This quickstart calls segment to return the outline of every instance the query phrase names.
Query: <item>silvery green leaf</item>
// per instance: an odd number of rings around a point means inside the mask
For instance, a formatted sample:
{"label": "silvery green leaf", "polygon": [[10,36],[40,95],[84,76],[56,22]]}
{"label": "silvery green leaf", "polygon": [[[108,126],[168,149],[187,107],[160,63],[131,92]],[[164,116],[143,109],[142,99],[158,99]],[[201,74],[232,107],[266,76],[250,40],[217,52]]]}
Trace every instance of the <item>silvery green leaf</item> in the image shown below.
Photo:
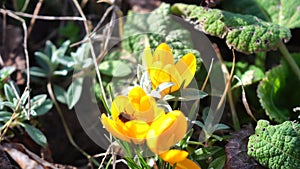
{"label": "silvery green leaf", "polygon": [[29,135],[36,143],[40,145],[44,148],[46,148],[47,142],[47,140],[44,134],[38,129],[30,125],[24,123],[20,124],[23,126],[25,130]]}

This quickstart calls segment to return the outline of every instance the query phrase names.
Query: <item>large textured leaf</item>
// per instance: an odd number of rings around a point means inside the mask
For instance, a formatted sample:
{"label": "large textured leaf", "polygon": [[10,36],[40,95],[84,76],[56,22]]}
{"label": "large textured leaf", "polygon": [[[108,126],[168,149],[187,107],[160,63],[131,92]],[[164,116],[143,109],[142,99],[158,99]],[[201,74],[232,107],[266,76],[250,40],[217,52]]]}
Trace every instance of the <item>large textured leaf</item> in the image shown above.
{"label": "large textured leaf", "polygon": [[248,15],[242,15],[216,9],[210,9],[195,5],[177,4],[172,5],[172,12],[176,14],[181,15],[194,25],[195,29],[197,29],[204,32],[204,33],[222,38],[226,38],[226,42],[228,46],[246,54],[251,53],[266,51],[277,48],[277,47],[282,40],[287,41],[290,39],[291,35],[290,31],[288,28],[267,22],[260,19],[254,16]]}
{"label": "large textured leaf", "polygon": [[[279,122],[283,122],[287,120],[296,120],[299,113],[293,111],[294,107],[299,107],[299,102],[300,90],[298,90],[300,82],[295,78],[295,74],[293,72],[285,62],[283,64],[273,68],[267,73],[265,79],[262,81],[260,83],[257,90],[257,94],[260,100],[261,105],[265,109],[268,116],[273,120]],[[300,54],[295,54],[294,57],[296,62],[300,67]]]}
{"label": "large textured leaf", "polygon": [[268,121],[264,120],[260,120],[257,124],[254,135],[250,136],[248,144],[248,154],[253,157],[261,164],[271,169],[293,169],[300,168],[300,124],[295,122],[287,121],[279,125],[271,126]]}
{"label": "large textured leaf", "polygon": [[231,1],[226,1],[223,6],[227,9],[236,12],[247,14],[251,14],[261,18],[286,27],[289,28],[299,28],[300,26],[300,1],[298,0],[229,0]]}
{"label": "large textured leaf", "polygon": [[181,27],[171,16],[170,5],[168,4],[162,3],[160,7],[155,10],[150,14],[146,15],[137,14],[129,11],[124,28],[124,39],[122,43],[123,48],[131,53],[138,54],[142,53],[145,47],[149,45],[153,49],[157,47],[160,43],[165,42],[171,47],[174,54],[175,60],[176,60],[185,54],[191,52],[195,54],[200,62],[200,56],[199,52],[193,49],[193,47],[189,31]]}

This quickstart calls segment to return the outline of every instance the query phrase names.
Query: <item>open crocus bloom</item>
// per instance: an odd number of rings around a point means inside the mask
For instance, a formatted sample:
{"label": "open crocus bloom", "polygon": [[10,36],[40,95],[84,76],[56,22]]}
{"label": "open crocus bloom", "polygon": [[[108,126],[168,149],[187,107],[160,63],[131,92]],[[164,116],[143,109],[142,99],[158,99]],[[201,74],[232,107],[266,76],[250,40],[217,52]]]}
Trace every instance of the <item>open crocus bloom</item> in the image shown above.
{"label": "open crocus bloom", "polygon": [[188,152],[181,150],[177,150],[173,149],[168,151],[167,151],[159,155],[163,160],[171,164],[172,166],[176,164],[176,165],[175,169],[201,169],[198,165],[191,160],[187,158],[188,154]]}
{"label": "open crocus bloom", "polygon": [[137,144],[141,143],[144,141],[148,131],[150,129],[150,125],[155,119],[160,117],[160,116],[164,115],[163,109],[157,107],[155,100],[144,92],[143,89],[137,86],[132,89],[127,96],[117,96],[114,100],[111,107],[111,111],[112,119],[109,118],[104,114],[101,115],[101,122],[108,132],[109,132],[114,136],[122,140],[129,142],[131,141]]}
{"label": "open crocus bloom", "polygon": [[196,70],[196,60],[195,56],[191,53],[184,55],[175,65],[174,58],[172,52],[170,48],[166,43],[163,43],[158,46],[154,52],[153,57],[149,47],[145,49],[145,53],[143,59],[147,67],[153,89],[155,89],[161,84],[165,82],[173,82],[174,84],[173,86],[164,90],[164,94],[172,93],[173,92],[179,90],[182,83],[184,88],[187,87],[192,80],[195,74]]}
{"label": "open crocus bloom", "polygon": [[174,145],[183,138],[186,132],[187,128],[187,123],[186,119],[184,115],[181,111],[176,110],[162,115],[154,121],[152,123],[149,128],[149,130],[147,136],[147,144],[149,148],[153,153],[158,154],[158,155],[167,151],[170,147]]}

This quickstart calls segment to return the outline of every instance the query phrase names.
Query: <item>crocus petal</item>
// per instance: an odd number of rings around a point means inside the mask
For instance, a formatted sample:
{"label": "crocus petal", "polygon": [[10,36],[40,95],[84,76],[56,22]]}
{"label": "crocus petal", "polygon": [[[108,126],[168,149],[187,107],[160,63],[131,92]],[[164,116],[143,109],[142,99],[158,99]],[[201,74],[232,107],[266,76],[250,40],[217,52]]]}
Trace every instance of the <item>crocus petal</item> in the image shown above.
{"label": "crocus petal", "polygon": [[[175,91],[179,89],[180,87],[180,85],[182,81],[182,79],[175,66],[174,67],[174,63],[173,65],[168,64],[170,65],[166,65],[163,69],[163,71],[162,71],[160,75],[163,82],[173,82],[174,84],[174,86],[173,86],[169,89],[164,90],[165,94],[167,94]],[[161,75],[161,74],[165,74],[166,77],[166,75],[170,76],[170,81],[163,81],[166,79],[163,79],[163,75]]]}
{"label": "crocus petal", "polygon": [[138,86],[137,86],[130,90],[129,94],[128,92],[128,97],[130,101],[130,102],[137,111],[141,110],[140,109],[140,101],[142,98],[142,97],[146,96],[146,94],[142,88]]}
{"label": "crocus petal", "polygon": [[[149,73],[152,84],[154,89],[158,87],[161,84],[165,82],[173,82],[174,84],[174,86],[164,90],[164,93],[167,94],[177,90],[180,88],[180,84],[182,81],[182,79],[175,66],[173,65],[175,64],[168,64],[163,67],[161,67],[162,63],[160,63],[156,62],[156,63],[153,67],[149,68]],[[157,67],[154,67],[155,66]]]}
{"label": "crocus petal", "polygon": [[176,163],[177,163],[186,159],[188,155],[188,152],[184,151],[185,150],[181,150],[171,149],[173,150],[169,150],[159,155],[163,160],[173,165]]}
{"label": "crocus petal", "polygon": [[184,158],[184,160],[177,163],[176,162],[176,166],[175,169],[201,169],[196,163],[191,160],[186,158],[185,160]]}
{"label": "crocus petal", "polygon": [[195,74],[196,70],[196,60],[195,56],[191,53],[188,53],[179,60],[176,64],[176,68],[178,71],[180,75],[183,79],[184,83],[184,87],[188,86],[189,84],[192,80]]}
{"label": "crocus petal", "polygon": [[110,133],[115,137],[120,139],[124,141],[129,141],[129,138],[115,125],[114,121],[110,119],[104,114],[102,114],[101,117],[101,121],[106,130]]}
{"label": "crocus petal", "polygon": [[131,105],[130,104],[128,97],[124,96],[117,96],[113,101],[112,103],[111,110],[112,119],[115,120],[117,120],[119,117],[120,113],[125,111],[128,112],[133,112],[133,109]]}
{"label": "crocus petal", "polygon": [[124,126],[123,125],[124,132],[125,130],[127,134],[134,143],[139,144],[144,141],[145,138],[150,126],[145,122],[140,120],[134,120],[126,122]]}
{"label": "crocus petal", "polygon": [[151,151],[155,153],[156,154],[160,154],[166,151],[184,137],[185,133],[187,129],[187,122],[182,112],[176,110],[171,112],[167,114],[160,117],[153,122],[150,127],[149,131],[147,135],[147,144]]}
{"label": "crocus petal", "polygon": [[156,61],[159,61],[163,63],[163,65],[170,64],[174,64],[174,57],[170,48],[166,43],[162,43],[155,49],[154,54],[152,59],[152,63]]}

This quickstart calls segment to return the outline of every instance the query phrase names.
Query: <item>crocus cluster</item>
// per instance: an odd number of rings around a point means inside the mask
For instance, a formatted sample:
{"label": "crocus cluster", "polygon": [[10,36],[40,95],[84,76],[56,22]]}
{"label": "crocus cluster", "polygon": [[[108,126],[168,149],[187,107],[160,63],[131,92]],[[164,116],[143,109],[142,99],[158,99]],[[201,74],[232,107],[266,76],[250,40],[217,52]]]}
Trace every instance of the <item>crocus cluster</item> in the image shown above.
{"label": "crocus cluster", "polygon": [[[197,164],[187,158],[188,156],[188,152],[181,150],[169,149],[183,138],[187,130],[187,121],[185,115],[179,110],[175,110],[167,112],[158,106],[155,98],[149,95],[139,86],[136,86],[128,92],[128,96],[118,96],[113,100],[111,108],[111,118],[104,114],[101,115],[101,122],[108,132],[118,139],[136,144],[142,144],[146,143],[150,150],[154,153],[158,155],[172,166],[176,164],[177,169],[193,168],[195,169],[200,168]],[[163,90],[162,95],[168,94],[178,90],[182,87],[187,87],[192,80],[196,70],[196,57],[191,53],[189,53],[184,56],[176,63],[174,63],[174,58],[170,48],[167,44],[163,43],[156,48],[152,56],[150,48],[146,48],[143,58],[152,84],[152,89],[154,90],[162,84],[166,82],[172,82],[173,85]]]}

